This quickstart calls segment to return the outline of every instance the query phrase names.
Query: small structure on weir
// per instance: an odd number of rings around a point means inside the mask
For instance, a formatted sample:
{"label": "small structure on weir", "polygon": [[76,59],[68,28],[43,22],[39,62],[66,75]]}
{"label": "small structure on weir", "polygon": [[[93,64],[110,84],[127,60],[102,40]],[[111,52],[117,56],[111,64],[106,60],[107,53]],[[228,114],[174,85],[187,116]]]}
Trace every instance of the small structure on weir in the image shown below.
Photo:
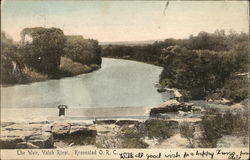
{"label": "small structure on weir", "polygon": [[58,105],[58,107],[57,107],[59,110],[59,118],[61,116],[65,116],[65,109],[68,109],[68,106],[66,105]]}

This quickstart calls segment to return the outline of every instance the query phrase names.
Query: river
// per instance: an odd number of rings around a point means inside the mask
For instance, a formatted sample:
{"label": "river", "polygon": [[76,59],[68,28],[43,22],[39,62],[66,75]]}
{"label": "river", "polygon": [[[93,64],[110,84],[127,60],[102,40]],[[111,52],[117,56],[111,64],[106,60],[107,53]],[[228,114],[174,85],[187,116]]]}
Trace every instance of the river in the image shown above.
{"label": "river", "polygon": [[[30,110],[32,114],[39,117],[40,114],[55,114],[57,111],[56,107],[60,104],[64,104],[68,105],[70,111],[76,110],[72,115],[82,116],[88,108],[99,108],[103,108],[103,114],[106,108],[128,107],[133,109],[140,110],[138,107],[148,107],[157,106],[167,99],[166,97],[156,91],[154,84],[158,82],[159,76],[163,68],[157,66],[133,61],[107,58],[103,58],[102,68],[94,72],[73,77],[65,78],[57,80],[50,80],[22,85],[16,85],[5,87],[1,87],[1,107],[6,115],[12,114],[31,115]],[[137,115],[133,113],[126,113],[128,114]],[[84,113],[80,112],[84,110]],[[112,115],[110,113],[106,115]],[[91,115],[95,116],[94,113]]]}

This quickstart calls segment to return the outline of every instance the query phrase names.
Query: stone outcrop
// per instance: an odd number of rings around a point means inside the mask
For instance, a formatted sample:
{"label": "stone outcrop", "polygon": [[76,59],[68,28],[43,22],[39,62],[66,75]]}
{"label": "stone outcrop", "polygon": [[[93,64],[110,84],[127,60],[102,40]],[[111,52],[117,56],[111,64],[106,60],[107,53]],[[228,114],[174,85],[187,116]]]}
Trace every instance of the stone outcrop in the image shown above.
{"label": "stone outcrop", "polygon": [[169,100],[163,103],[159,106],[151,109],[150,114],[150,116],[152,116],[163,113],[174,112],[182,111],[185,112],[191,111],[193,104],[191,103],[178,102],[177,100]]}
{"label": "stone outcrop", "polygon": [[224,98],[220,99],[216,99],[216,100],[209,99],[208,102],[211,103],[219,104],[226,105],[230,105],[233,103],[229,100]]}
{"label": "stone outcrop", "polygon": [[14,124],[6,126],[1,128],[1,137],[0,141],[1,145],[0,148],[5,149],[28,148],[53,148],[54,141],[53,138],[52,134],[49,130],[43,131],[44,124],[26,124],[20,123],[18,124]]}
{"label": "stone outcrop", "polygon": [[38,133],[31,136],[29,138],[27,142],[28,142],[40,148],[53,148],[54,143],[54,139],[51,133],[49,132],[41,132],[43,133]]}
{"label": "stone outcrop", "polygon": [[97,131],[95,127],[93,126],[71,126],[71,128],[69,134],[70,135],[90,135],[95,136],[97,135]]}
{"label": "stone outcrop", "polygon": [[96,120],[95,119],[94,124],[102,125],[107,124],[114,124],[118,121],[116,120],[111,120],[107,119],[109,120]]}
{"label": "stone outcrop", "polygon": [[35,149],[50,148],[54,148],[54,139],[61,139],[73,141],[77,138],[83,140],[87,137],[95,138],[97,134],[97,130],[93,124],[79,123],[71,123],[64,121],[59,121],[52,124],[42,123],[7,123],[3,123],[1,130],[0,149]]}
{"label": "stone outcrop", "polygon": [[52,132],[55,137],[56,137],[65,136],[63,135],[69,134],[71,126],[71,124],[67,122],[63,121],[59,121],[59,122],[54,123],[52,127]]}
{"label": "stone outcrop", "polygon": [[21,142],[16,145],[16,149],[39,149],[39,147],[31,143],[27,142]]}

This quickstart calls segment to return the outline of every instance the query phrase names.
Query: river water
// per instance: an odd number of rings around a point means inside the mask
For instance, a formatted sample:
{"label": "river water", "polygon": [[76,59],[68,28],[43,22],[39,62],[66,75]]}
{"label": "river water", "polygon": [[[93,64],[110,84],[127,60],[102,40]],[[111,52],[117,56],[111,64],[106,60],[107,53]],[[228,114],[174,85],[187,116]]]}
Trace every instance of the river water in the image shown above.
{"label": "river water", "polygon": [[17,85],[1,88],[2,98],[1,106],[11,108],[13,107],[18,108],[48,108],[55,107],[60,104],[66,104],[71,108],[75,108],[98,107],[96,108],[105,107],[118,107],[141,106],[152,106],[159,105],[162,101],[162,96],[156,90],[154,84],[158,82],[159,76],[163,68],[147,64],[126,60],[103,58],[102,68],[97,71],[87,74],[83,74],[75,77],[65,78],[57,80],[50,80],[23,85]]}
{"label": "river water", "polygon": [[[2,109],[8,110],[8,114],[15,110],[15,115],[17,111],[22,115],[30,114],[31,108],[34,115],[39,116],[41,112],[45,114],[50,114],[52,111],[57,112],[56,107],[60,104],[64,104],[68,105],[69,109],[79,109],[75,114],[80,113],[79,108],[86,110],[86,108],[102,108],[125,107],[129,107],[138,110],[138,107],[148,107],[157,106],[167,99],[166,97],[156,91],[155,85],[158,81],[162,68],[157,66],[147,64],[133,61],[107,58],[103,58],[102,68],[94,72],[73,77],[65,78],[57,80],[50,80],[23,85],[17,85],[6,87],[1,87],[1,105]],[[39,113],[35,113],[38,109]]]}

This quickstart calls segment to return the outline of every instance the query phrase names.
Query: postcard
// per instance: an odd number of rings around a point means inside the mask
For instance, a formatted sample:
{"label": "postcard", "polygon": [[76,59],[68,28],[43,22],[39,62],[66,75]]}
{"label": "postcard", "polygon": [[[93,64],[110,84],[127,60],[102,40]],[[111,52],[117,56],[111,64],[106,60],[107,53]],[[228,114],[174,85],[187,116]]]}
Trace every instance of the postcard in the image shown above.
{"label": "postcard", "polygon": [[68,159],[131,159],[135,160],[176,159],[223,159],[240,160],[249,158],[249,57],[249,1],[195,1],[156,0],[150,1],[142,0],[138,1],[98,0],[93,1],[85,0],[3,0],[1,4],[1,118],[0,154],[2,160],[31,159]]}

